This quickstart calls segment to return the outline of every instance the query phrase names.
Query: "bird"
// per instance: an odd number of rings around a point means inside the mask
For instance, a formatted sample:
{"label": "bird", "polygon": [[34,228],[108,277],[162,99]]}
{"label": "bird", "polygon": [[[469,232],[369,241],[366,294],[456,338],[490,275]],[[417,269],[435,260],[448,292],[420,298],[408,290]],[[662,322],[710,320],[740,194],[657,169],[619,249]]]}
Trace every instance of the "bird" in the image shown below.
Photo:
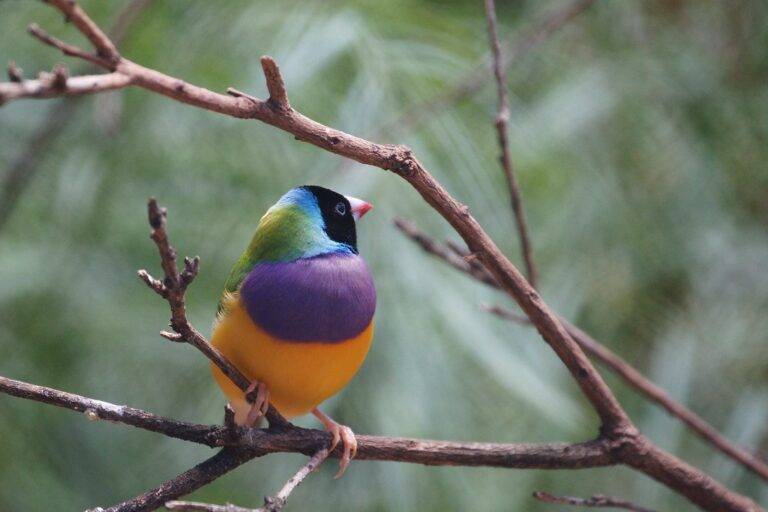
{"label": "bird", "polygon": [[[245,393],[227,378],[216,365],[212,365],[213,376],[234,410],[236,425],[256,427],[271,403],[288,420],[311,412],[332,435],[331,452],[341,440],[344,448],[336,478],[342,476],[358,450],[354,431],[317,409],[320,404],[346,386],[365,360],[373,339],[376,292],[372,274],[358,250],[356,224],[372,207],[371,203],[315,185],[305,185],[289,190],[262,216],[250,243],[235,263],[225,283],[214,324],[211,342],[252,384]],[[251,404],[244,397],[255,390],[256,398]]]}

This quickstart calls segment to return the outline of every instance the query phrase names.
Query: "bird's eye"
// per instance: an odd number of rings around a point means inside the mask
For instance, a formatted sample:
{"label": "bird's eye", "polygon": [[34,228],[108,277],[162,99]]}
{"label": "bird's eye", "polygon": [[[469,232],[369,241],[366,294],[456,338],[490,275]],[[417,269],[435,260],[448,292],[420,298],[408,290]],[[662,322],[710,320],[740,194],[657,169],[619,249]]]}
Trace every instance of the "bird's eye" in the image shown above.
{"label": "bird's eye", "polygon": [[344,216],[346,213],[346,205],[342,202],[340,202],[335,205],[334,210],[338,215]]}

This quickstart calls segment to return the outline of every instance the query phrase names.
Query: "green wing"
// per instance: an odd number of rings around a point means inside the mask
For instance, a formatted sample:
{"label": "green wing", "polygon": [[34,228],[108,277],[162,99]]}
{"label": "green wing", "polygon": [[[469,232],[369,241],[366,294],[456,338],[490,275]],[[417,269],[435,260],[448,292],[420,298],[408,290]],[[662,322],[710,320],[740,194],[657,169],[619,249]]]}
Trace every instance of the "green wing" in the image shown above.
{"label": "green wing", "polygon": [[255,265],[261,262],[274,261],[285,261],[294,259],[300,256],[312,243],[311,232],[305,216],[297,207],[289,206],[274,210],[268,211],[260,221],[254,236],[249,245],[235,263],[225,283],[223,293],[218,305],[218,313],[222,313],[225,296],[237,292],[242,282]]}

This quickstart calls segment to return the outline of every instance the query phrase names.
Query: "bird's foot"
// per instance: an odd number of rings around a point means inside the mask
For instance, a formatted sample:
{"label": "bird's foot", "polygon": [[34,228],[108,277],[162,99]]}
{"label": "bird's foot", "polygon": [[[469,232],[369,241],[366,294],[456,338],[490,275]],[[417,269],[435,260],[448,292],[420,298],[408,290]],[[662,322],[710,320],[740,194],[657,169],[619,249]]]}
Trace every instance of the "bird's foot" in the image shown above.
{"label": "bird's foot", "polygon": [[246,418],[245,426],[250,427],[255,427],[266,414],[269,407],[269,403],[270,393],[265,383],[255,381],[250,384],[245,393],[247,397],[256,391],[256,395],[251,403],[251,406]]}
{"label": "bird's foot", "polygon": [[332,452],[341,440],[343,447],[343,454],[340,460],[339,469],[334,478],[340,478],[345,472],[350,463],[351,459],[354,458],[357,452],[357,442],[354,432],[347,426],[338,423],[315,407],[311,413],[320,420],[324,426],[333,436],[329,451]]}

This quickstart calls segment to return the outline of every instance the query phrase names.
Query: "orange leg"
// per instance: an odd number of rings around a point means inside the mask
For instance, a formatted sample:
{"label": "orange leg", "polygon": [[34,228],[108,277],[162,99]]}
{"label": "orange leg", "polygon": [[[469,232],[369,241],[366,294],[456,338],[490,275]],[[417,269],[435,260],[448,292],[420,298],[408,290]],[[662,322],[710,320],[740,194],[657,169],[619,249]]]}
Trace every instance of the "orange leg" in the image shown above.
{"label": "orange leg", "polygon": [[357,450],[357,442],[353,431],[347,426],[338,423],[315,407],[311,413],[320,420],[333,437],[330,450],[332,452],[341,439],[343,446],[343,454],[340,460],[340,465],[339,470],[334,478],[340,478],[345,472],[350,463],[351,459],[355,457]]}
{"label": "orange leg", "polygon": [[257,394],[255,399],[252,404],[246,419],[245,426],[249,427],[253,427],[257,426],[259,422],[265,415],[269,407],[269,403],[270,393],[266,386],[266,384],[254,381],[246,390],[246,395],[256,390]]}

